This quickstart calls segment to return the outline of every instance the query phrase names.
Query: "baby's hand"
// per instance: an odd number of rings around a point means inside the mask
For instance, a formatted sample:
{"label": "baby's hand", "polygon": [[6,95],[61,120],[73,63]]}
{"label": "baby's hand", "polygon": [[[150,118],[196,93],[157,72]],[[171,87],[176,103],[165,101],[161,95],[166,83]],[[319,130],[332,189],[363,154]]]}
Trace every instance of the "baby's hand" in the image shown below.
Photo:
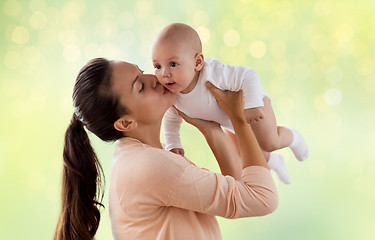
{"label": "baby's hand", "polygon": [[180,148],[174,148],[170,150],[172,152],[176,154],[178,154],[182,156],[184,156],[184,150]]}
{"label": "baby's hand", "polygon": [[244,112],[245,118],[248,123],[255,123],[263,119],[265,115],[264,112],[263,107],[259,107],[255,108],[245,109]]}

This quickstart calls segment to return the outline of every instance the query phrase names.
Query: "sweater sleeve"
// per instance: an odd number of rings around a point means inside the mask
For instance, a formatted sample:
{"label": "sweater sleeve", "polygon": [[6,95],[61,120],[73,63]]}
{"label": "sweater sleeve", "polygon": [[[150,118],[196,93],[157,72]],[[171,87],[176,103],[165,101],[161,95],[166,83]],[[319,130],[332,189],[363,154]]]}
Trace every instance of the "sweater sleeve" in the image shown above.
{"label": "sweater sleeve", "polygon": [[180,138],[180,129],[182,122],[182,118],[181,118],[173,107],[170,107],[166,112],[163,118],[163,130],[164,140],[166,145],[165,149],[169,151],[170,150],[174,148],[183,148]]}
{"label": "sweater sleeve", "polygon": [[236,181],[230,176],[225,176],[191,165],[186,167],[174,185],[168,204],[168,205],[215,216],[221,216],[225,218],[240,218],[245,217],[260,216],[268,214],[272,212],[277,208],[278,202],[278,193],[269,170],[260,166],[251,166],[244,169],[242,177],[240,181]]}

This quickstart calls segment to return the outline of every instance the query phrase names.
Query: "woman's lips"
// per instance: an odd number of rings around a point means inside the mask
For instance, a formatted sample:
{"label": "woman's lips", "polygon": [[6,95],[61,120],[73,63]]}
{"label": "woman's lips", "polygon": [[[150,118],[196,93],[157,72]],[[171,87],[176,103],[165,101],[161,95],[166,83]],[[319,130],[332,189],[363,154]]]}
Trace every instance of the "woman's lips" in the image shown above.
{"label": "woman's lips", "polygon": [[165,87],[162,87],[165,88],[163,90],[163,94],[166,94],[171,92]]}

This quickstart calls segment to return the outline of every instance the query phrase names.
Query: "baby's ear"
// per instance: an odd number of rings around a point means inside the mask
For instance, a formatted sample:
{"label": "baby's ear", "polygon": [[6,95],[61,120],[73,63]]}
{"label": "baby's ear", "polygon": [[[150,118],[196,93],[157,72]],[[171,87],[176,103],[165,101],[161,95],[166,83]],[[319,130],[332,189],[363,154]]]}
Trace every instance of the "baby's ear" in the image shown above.
{"label": "baby's ear", "polygon": [[199,71],[203,68],[204,64],[204,57],[202,53],[197,53],[195,56],[195,71]]}

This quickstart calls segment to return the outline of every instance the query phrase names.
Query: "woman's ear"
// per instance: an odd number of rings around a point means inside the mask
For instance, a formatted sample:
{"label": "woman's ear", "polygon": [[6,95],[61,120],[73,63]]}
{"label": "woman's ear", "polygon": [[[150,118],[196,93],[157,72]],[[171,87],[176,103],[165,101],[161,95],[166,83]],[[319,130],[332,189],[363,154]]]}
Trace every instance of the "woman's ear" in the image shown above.
{"label": "woman's ear", "polygon": [[136,128],[137,127],[137,123],[134,119],[123,117],[122,117],[115,121],[114,126],[115,129],[121,132],[127,132],[132,130]]}
{"label": "woman's ear", "polygon": [[202,53],[197,53],[195,56],[195,71],[199,71],[203,68],[204,64],[204,57]]}

